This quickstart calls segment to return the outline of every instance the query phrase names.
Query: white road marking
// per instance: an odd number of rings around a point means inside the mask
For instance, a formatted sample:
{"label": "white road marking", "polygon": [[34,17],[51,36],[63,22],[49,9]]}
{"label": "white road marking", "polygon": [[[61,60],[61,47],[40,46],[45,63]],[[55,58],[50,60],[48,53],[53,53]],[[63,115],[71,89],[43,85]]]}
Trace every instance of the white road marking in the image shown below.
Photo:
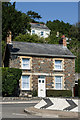
{"label": "white road marking", "polygon": [[14,113],[11,114],[16,115],[27,116],[26,114]]}
{"label": "white road marking", "polygon": [[0,104],[14,104],[17,103],[15,104],[22,103],[38,103],[40,101],[21,101],[23,102],[19,101],[21,102],[0,102]]}

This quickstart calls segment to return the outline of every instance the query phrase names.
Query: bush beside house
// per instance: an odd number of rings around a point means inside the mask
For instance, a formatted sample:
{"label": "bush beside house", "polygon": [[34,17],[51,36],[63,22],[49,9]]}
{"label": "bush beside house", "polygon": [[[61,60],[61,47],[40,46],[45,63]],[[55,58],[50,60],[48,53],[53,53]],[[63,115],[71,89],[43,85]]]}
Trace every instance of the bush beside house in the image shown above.
{"label": "bush beside house", "polygon": [[78,81],[78,96],[80,99],[80,78]]}
{"label": "bush beside house", "polygon": [[47,90],[46,93],[47,97],[71,97],[72,95],[72,94],[71,90]]}
{"label": "bush beside house", "polygon": [[14,68],[2,68],[2,96],[8,96],[6,97],[11,96],[18,96],[19,94],[19,80],[21,76],[22,72],[22,70]]}

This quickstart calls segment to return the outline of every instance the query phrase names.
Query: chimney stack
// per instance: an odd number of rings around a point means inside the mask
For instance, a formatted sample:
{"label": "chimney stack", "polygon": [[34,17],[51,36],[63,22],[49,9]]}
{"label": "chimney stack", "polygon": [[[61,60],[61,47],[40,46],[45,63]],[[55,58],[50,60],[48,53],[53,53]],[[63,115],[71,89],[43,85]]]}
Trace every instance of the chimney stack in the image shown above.
{"label": "chimney stack", "polygon": [[65,35],[64,35],[61,37],[61,41],[60,39],[59,44],[63,44],[64,47],[67,47],[67,44]]}
{"label": "chimney stack", "polygon": [[12,42],[12,34],[10,30],[7,35],[7,41],[6,39],[7,44],[11,44]]}

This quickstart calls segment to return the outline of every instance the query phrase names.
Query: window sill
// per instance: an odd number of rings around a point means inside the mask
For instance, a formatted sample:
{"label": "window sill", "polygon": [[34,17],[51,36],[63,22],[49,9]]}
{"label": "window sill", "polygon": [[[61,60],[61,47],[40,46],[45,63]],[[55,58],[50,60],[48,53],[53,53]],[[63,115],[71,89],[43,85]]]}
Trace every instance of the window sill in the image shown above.
{"label": "window sill", "polygon": [[54,88],[54,90],[64,90],[62,89],[58,89]]}
{"label": "window sill", "polygon": [[54,69],[54,71],[61,71],[59,72],[64,71],[64,69],[58,70],[60,69]]}
{"label": "window sill", "polygon": [[20,89],[23,91],[30,91],[30,89]]}
{"label": "window sill", "polygon": [[31,68],[27,69],[28,68],[23,69],[25,68],[20,68],[23,70],[31,70]]}

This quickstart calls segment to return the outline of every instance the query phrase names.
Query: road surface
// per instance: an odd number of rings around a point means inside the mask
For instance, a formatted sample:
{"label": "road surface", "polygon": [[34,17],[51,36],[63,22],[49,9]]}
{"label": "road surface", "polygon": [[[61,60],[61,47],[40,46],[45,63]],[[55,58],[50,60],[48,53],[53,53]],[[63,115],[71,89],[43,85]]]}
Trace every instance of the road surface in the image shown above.
{"label": "road surface", "polygon": [[[37,116],[25,113],[24,110],[25,108],[30,107],[35,105],[37,103],[16,103],[14,104],[2,104],[2,118],[37,118]],[[39,119],[39,116],[38,117]]]}

